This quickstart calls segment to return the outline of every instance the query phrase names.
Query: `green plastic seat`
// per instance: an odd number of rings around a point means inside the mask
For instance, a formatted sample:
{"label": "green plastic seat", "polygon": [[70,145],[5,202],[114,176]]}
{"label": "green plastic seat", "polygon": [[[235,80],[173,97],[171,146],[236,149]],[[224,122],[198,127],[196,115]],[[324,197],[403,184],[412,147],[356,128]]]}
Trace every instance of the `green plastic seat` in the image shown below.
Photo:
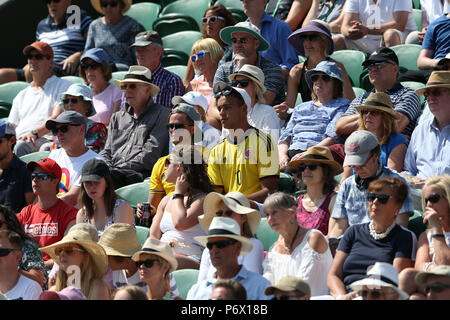
{"label": "green plastic seat", "polygon": [[305,61],[306,61],[307,58],[305,56],[299,55],[298,56],[299,63],[301,63]]}
{"label": "green plastic seat", "polygon": [[211,0],[196,0],[194,1],[190,0],[177,0],[165,6],[162,10],[160,16],[165,16],[163,15],[174,13],[183,14],[192,17],[197,22],[199,29],[201,26],[201,20],[206,10],[211,4]]}
{"label": "green plastic seat", "polygon": [[417,28],[418,31],[421,31],[422,29],[422,13],[421,9],[417,9],[413,8],[413,14]]}
{"label": "green plastic seat", "polygon": [[171,65],[165,68],[167,69],[167,70],[176,74],[182,79],[184,78],[187,68],[187,66],[185,65]]}
{"label": "green plastic seat", "polygon": [[50,152],[51,151],[39,151],[37,152],[29,153],[29,154],[21,156],[20,159],[21,160],[26,163],[30,162],[31,161],[38,161],[48,156]]}
{"label": "green plastic seat", "polygon": [[133,208],[137,208],[137,203],[147,202],[149,193],[150,183],[145,181],[138,183],[132,184],[115,190],[118,196],[127,201]]}
{"label": "green plastic seat", "polygon": [[8,118],[10,111],[10,105],[1,105],[1,101],[0,104],[0,118],[2,119],[4,118]]}
{"label": "green plastic seat", "polygon": [[347,73],[349,76],[352,83],[352,86],[356,87],[360,87],[360,76],[363,71],[362,63],[366,60],[366,55],[363,51],[355,50],[345,49],[347,50],[339,50],[334,52],[330,57],[335,60],[343,64],[345,68]]}
{"label": "green plastic seat", "polygon": [[162,60],[162,66],[166,68],[171,66],[182,65],[187,65],[188,60],[189,56],[182,52],[172,51],[169,50],[164,52]]}
{"label": "green plastic seat", "polygon": [[292,176],[286,173],[282,172],[280,172],[279,181],[279,191],[291,194],[295,192],[297,188],[294,180]]}
{"label": "green plastic seat", "polygon": [[192,31],[200,31],[200,27],[195,19],[189,16],[182,14],[166,14],[168,15],[161,16],[153,22],[153,30],[157,31],[160,36],[162,37],[173,34],[178,32],[191,30]]}
{"label": "green plastic seat", "polygon": [[302,97],[300,91],[297,95],[297,100],[296,98],[295,106],[298,106],[299,104],[303,103]]}
{"label": "green plastic seat", "polygon": [[201,38],[201,33],[198,31],[184,31],[178,32],[173,34],[162,37],[163,45],[165,51],[168,52],[171,50],[174,51],[184,52],[187,56],[190,56],[191,50],[194,43]]}
{"label": "green plastic seat", "polygon": [[414,44],[403,44],[399,45],[390,47],[396,54],[399,60],[399,66],[408,70],[419,70],[418,65],[417,67],[417,62],[420,52],[422,48],[420,45]]}
{"label": "green plastic seat", "polygon": [[112,73],[112,76],[110,80],[111,83],[114,83],[114,80],[118,80],[120,81],[124,79],[124,77],[127,73],[127,71],[117,71]]}
{"label": "green plastic seat", "polygon": [[367,93],[365,92],[367,91],[362,88],[357,87],[353,87],[353,90],[356,98],[357,97],[363,95],[365,93]]}
{"label": "green plastic seat", "polygon": [[7,106],[11,107],[14,99],[19,92],[26,88],[30,85],[28,82],[22,81],[14,81],[6,83],[0,85],[0,97],[1,105],[3,106]]}
{"label": "green plastic seat", "polygon": [[[410,89],[416,90],[425,87],[425,84],[420,82],[410,81],[405,81],[400,83],[405,87],[412,88]],[[421,96],[419,96],[421,103],[422,106],[425,102],[425,98],[422,94]]]}
{"label": "green plastic seat", "polygon": [[420,0],[412,0],[413,4],[413,8],[416,9],[421,9],[421,7]]}
{"label": "green plastic seat", "polygon": [[141,244],[142,245],[143,245],[148,237],[149,233],[149,229],[148,227],[140,226],[136,225],[138,226],[135,226],[138,239]]}
{"label": "green plastic seat", "polygon": [[193,285],[197,283],[198,279],[199,270],[197,269],[179,269],[181,270],[176,270],[172,272],[172,274],[176,282],[179,294],[179,296],[185,300],[189,291],[192,287]]}
{"label": "green plastic seat", "polygon": [[70,75],[71,76],[64,76],[60,78],[66,80],[67,80],[71,82],[73,84],[84,84],[85,82],[83,78],[82,77]]}
{"label": "green plastic seat", "polygon": [[255,233],[255,237],[260,240],[263,244],[264,250],[268,251],[270,247],[273,243],[277,241],[279,234],[272,230],[267,221],[267,218],[263,217],[261,220],[259,225]]}
{"label": "green plastic seat", "polygon": [[414,210],[414,215],[409,218],[408,229],[414,232],[417,238],[419,238],[420,234],[425,231],[427,227],[426,226],[423,222],[423,212],[418,210]]}
{"label": "green plastic seat", "polygon": [[223,5],[230,11],[237,22],[245,21],[248,18],[244,11],[243,7],[242,2],[241,0],[217,0],[214,4],[216,5],[221,4]]}
{"label": "green plastic seat", "polygon": [[134,19],[146,30],[152,30],[153,23],[157,19],[159,15],[161,10],[161,6],[159,4],[150,2],[143,2],[137,3],[131,5],[130,9],[124,14]]}

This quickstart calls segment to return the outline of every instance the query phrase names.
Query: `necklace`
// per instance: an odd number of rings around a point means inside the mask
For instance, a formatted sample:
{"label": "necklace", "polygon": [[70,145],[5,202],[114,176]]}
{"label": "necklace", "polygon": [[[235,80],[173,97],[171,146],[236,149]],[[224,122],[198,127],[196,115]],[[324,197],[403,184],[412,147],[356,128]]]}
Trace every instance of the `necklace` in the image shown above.
{"label": "necklace", "polygon": [[287,251],[290,252],[293,244],[297,236],[298,232],[300,228],[301,227],[297,226],[296,232],[291,242],[289,247],[285,246],[284,246]]}
{"label": "necklace", "polygon": [[369,230],[370,234],[375,240],[379,240],[383,239],[388,236],[392,229],[395,227],[396,223],[395,221],[387,228],[385,232],[379,233],[376,232],[374,227],[373,224],[373,220],[371,220],[369,224]]}

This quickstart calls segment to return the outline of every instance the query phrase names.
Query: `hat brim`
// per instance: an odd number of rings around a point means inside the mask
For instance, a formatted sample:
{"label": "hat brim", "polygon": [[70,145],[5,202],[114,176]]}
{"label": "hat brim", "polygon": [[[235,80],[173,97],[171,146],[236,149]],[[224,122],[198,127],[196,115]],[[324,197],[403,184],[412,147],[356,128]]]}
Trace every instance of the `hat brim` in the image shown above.
{"label": "hat brim", "polygon": [[266,93],[266,89],[263,83],[262,83],[255,77],[248,73],[244,73],[239,71],[238,72],[231,74],[228,77],[230,81],[234,80],[236,77],[236,76],[240,75],[251,79],[262,91],[262,93]]}
{"label": "hat brim", "polygon": [[[91,0],[91,3],[93,7],[98,13],[103,14],[103,10],[101,9],[100,0]],[[129,10],[131,6],[132,2],[132,0],[121,0],[125,5],[123,9],[122,10],[122,14],[123,14]]]}
{"label": "hat brim", "polygon": [[363,110],[376,110],[384,112],[388,114],[394,118],[394,119],[398,119],[399,117],[398,113],[393,109],[391,108],[382,107],[366,105],[359,105],[361,106],[356,106],[355,109],[360,113],[362,113]]}
{"label": "hat brim", "polygon": [[82,182],[91,181],[100,181],[103,177],[99,175],[94,174],[90,174],[92,175],[81,176],[80,180],[81,184]]}
{"label": "hat brim", "polygon": [[135,79],[129,78],[131,79],[119,80],[114,80],[115,85],[120,89],[121,85],[121,84],[128,83],[141,83],[146,84],[151,86],[151,93],[152,97],[156,96],[160,91],[160,88],[152,83],[150,82],[143,81],[139,79]]}
{"label": "hat brim", "polygon": [[370,151],[363,155],[356,155],[346,154],[344,160],[343,167],[348,166],[353,166],[351,165],[359,166],[363,165],[367,160],[370,153]]}
{"label": "hat brim", "polygon": [[141,250],[133,254],[131,259],[134,261],[139,261],[141,255],[144,254],[151,254],[156,255],[162,258],[167,261],[170,265],[170,272],[172,272],[178,268],[178,263],[175,257],[161,252],[155,251],[147,251]]}
{"label": "hat brim", "polygon": [[220,31],[220,37],[226,44],[231,45],[232,45],[231,38],[231,34],[234,32],[245,32],[250,34],[260,41],[260,43],[257,49],[257,51],[264,51],[270,48],[270,46],[269,42],[260,35],[252,30],[249,29],[244,27],[229,26],[224,28]]}
{"label": "hat brim", "polygon": [[304,163],[319,163],[323,164],[328,165],[332,168],[333,175],[337,175],[343,172],[343,169],[341,165],[337,162],[333,160],[318,159],[314,159],[309,158],[305,159],[300,159],[288,162],[288,166],[294,169],[298,169],[299,165],[303,164]]}
{"label": "hat brim", "polygon": [[423,96],[426,90],[430,88],[446,88],[450,89],[450,84],[429,84],[431,85],[426,85],[425,87],[417,89],[415,92],[419,95]]}
{"label": "hat brim", "polygon": [[303,42],[302,38],[301,40],[301,35],[307,32],[315,32],[323,35],[326,37],[330,44],[330,48],[327,55],[331,55],[334,51],[334,43],[331,37],[332,36],[328,34],[324,31],[317,27],[313,27],[309,26],[298,30],[294,32],[288,37],[288,41],[293,48],[295,49],[298,54],[302,56],[306,56],[304,49]]}
{"label": "hat brim", "polygon": [[407,300],[409,299],[409,295],[405,292],[401,290],[397,287],[389,283],[383,281],[379,279],[367,278],[365,279],[359,280],[350,284],[350,288],[354,291],[356,292],[360,290],[365,286],[369,287],[370,288],[387,287],[391,288],[398,293],[399,297],[399,300]]}
{"label": "hat brim", "polygon": [[203,230],[208,234],[209,227],[211,223],[213,218],[216,217],[216,209],[218,204],[222,201],[224,202],[226,206],[234,212],[247,215],[247,221],[249,225],[251,233],[255,234],[257,229],[259,226],[261,218],[260,212],[254,209],[243,206],[228,198],[221,194],[215,192],[211,192],[205,197],[203,206],[204,210],[204,214],[198,217],[199,223]]}
{"label": "hat brim", "polygon": [[241,251],[240,252],[240,256],[245,255],[249,253],[253,250],[253,243],[248,239],[242,236],[232,235],[228,233],[224,233],[226,234],[218,234],[203,236],[198,236],[193,238],[203,246],[206,247],[209,238],[225,237],[228,238],[236,240],[242,243]]}

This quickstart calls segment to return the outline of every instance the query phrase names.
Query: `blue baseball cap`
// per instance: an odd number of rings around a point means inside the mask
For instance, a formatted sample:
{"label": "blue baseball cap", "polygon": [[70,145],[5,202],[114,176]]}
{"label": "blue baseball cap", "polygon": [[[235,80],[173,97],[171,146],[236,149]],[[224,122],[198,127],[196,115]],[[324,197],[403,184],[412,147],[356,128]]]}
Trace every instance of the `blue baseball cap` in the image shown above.
{"label": "blue baseball cap", "polygon": [[4,119],[0,119],[0,138],[2,138],[6,135],[14,135],[15,137],[15,129],[13,125],[5,120]]}
{"label": "blue baseball cap", "polygon": [[329,61],[324,60],[326,61],[321,61],[315,68],[308,71],[307,72],[305,76],[308,84],[309,88],[312,88],[312,84],[311,77],[314,73],[321,72],[325,73],[329,76],[338,80],[343,84],[343,79],[342,81],[343,73],[342,71],[336,63]]}
{"label": "blue baseball cap", "polygon": [[93,48],[84,52],[80,60],[81,61],[86,58],[89,58],[93,60],[98,63],[104,63],[102,62],[109,63],[110,61],[109,55],[102,49],[100,48]]}

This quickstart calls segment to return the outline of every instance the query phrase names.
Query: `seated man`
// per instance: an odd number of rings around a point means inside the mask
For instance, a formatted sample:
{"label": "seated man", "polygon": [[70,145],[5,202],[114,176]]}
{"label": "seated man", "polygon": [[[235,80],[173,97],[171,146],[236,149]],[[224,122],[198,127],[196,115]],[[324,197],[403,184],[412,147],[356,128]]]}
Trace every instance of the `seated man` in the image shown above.
{"label": "seated man", "polygon": [[159,91],[159,87],[151,83],[151,72],[148,68],[141,66],[131,66],[123,81],[114,81],[125,94],[127,102],[124,108],[113,114],[109,123],[107,140],[104,149],[100,152],[111,169],[111,173],[115,189],[134,183],[142,182],[144,178],[150,176],[153,166],[160,157],[168,153],[168,144],[169,140],[167,126],[169,115],[168,108],[153,102],[153,98]]}
{"label": "seated man", "polygon": [[303,22],[302,26],[304,27],[311,21],[315,19],[321,20],[328,23],[333,33],[340,33],[340,30],[343,18],[343,11],[346,0],[333,0],[329,1],[325,0],[312,0],[311,6]]}
{"label": "seated man", "polygon": [[387,1],[379,0],[375,1],[363,0],[347,0],[345,5],[343,19],[341,29],[341,34],[336,34],[332,37],[335,44],[335,50],[350,49],[360,50],[370,54],[376,50],[380,46],[390,47],[404,43],[405,40],[409,33],[417,29],[412,10],[412,0],[391,0]]}
{"label": "seated man", "polygon": [[[292,31],[296,30],[305,24],[306,17],[309,11],[316,0],[266,0],[267,3],[266,10],[265,10],[267,14],[276,18],[282,20],[288,24]],[[251,2],[252,0],[247,1]],[[245,10],[245,4],[244,7]]]}
{"label": "seated man", "polygon": [[450,300],[450,265],[441,265],[427,272],[420,272],[415,276],[415,281],[418,285],[425,286],[425,291],[427,295],[427,300]]}
{"label": "seated man", "polygon": [[411,176],[419,178],[415,182],[422,182],[429,177],[435,175],[439,175],[450,174],[450,75],[450,71],[435,71],[431,74],[426,87],[416,90],[417,93],[426,97],[429,109],[433,116],[428,118],[423,121],[415,128],[405,157],[404,168],[405,173]]}
{"label": "seated man", "polygon": [[208,174],[213,185],[217,187],[219,193],[227,193],[233,191],[240,191],[250,199],[262,204],[268,195],[278,190],[279,174],[279,164],[277,148],[270,135],[250,126],[247,119],[247,109],[251,103],[251,99],[244,89],[233,87],[219,81],[214,87],[214,92],[221,121],[223,127],[229,130],[229,135],[220,143],[215,146],[211,151],[208,163]]}
{"label": "seated man", "polygon": [[79,193],[81,190],[81,170],[84,164],[89,160],[95,158],[101,159],[103,158],[90,149],[85,145],[86,123],[85,119],[82,115],[75,111],[64,111],[55,119],[46,121],[46,128],[52,132],[57,138],[62,148],[52,150],[48,157],[56,161],[62,169],[62,177],[58,196],[63,200],[77,207]]}
{"label": "seated man", "polygon": [[29,153],[38,151],[41,145],[45,143],[51,142],[53,138],[45,127],[45,121],[50,118],[57,117],[53,113],[60,100],[61,93],[65,92],[71,84],[71,82],[61,79],[54,75],[52,70],[54,55],[52,48],[47,43],[41,42],[35,42],[24,48],[23,53],[27,58],[30,70],[33,80],[29,86],[18,93],[13,102],[8,121],[14,125],[16,130],[17,142],[14,151],[18,157]]}

